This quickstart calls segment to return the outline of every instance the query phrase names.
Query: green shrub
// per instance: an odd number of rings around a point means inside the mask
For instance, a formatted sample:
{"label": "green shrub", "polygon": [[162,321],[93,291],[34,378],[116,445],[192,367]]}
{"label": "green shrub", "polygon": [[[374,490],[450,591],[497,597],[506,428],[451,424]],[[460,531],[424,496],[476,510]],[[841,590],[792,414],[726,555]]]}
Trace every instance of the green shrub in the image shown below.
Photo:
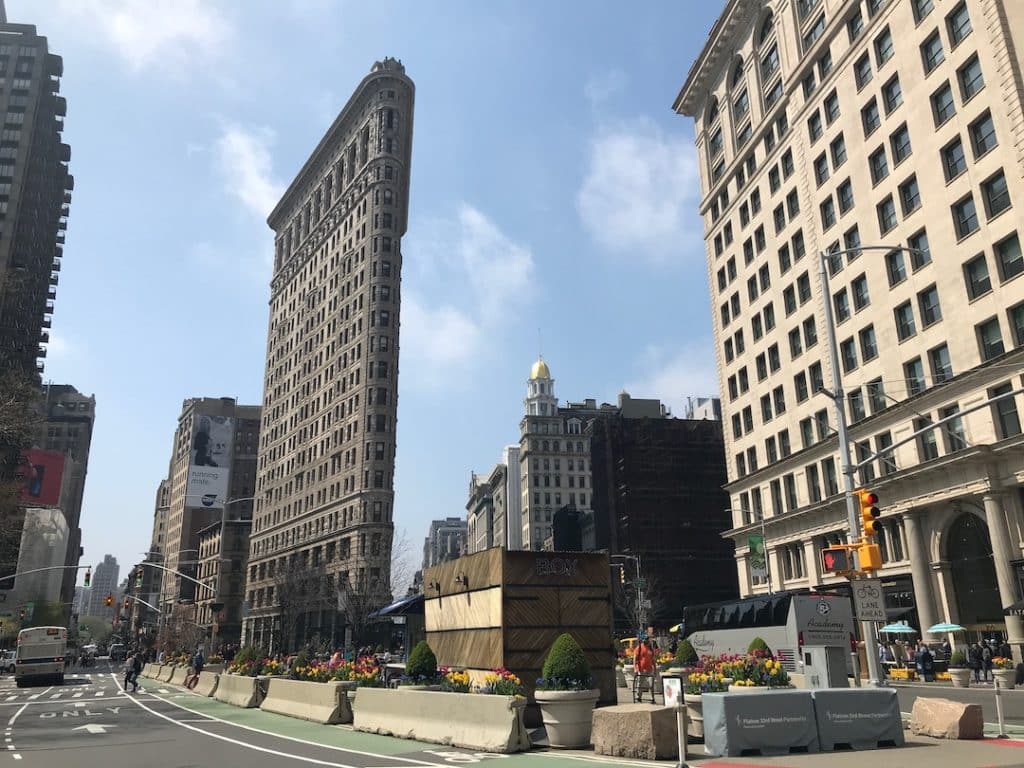
{"label": "green shrub", "polygon": [[760,652],[771,655],[771,650],[762,638],[758,637],[755,637],[748,646],[747,652],[750,653]]}
{"label": "green shrub", "polygon": [[421,640],[410,653],[406,666],[406,676],[415,679],[434,679],[437,674],[437,661],[435,655],[426,640]]}
{"label": "green shrub", "polygon": [[961,668],[966,667],[966,657],[963,651],[957,650],[951,654],[948,665],[951,668]]}
{"label": "green shrub", "polygon": [[688,640],[684,639],[678,643],[676,654],[676,662],[678,666],[687,667],[695,665],[698,661],[698,655]]}
{"label": "green shrub", "polygon": [[233,659],[233,663],[240,665],[252,661],[261,661],[263,657],[262,651],[254,646],[246,646],[237,651]]}
{"label": "green shrub", "polygon": [[309,654],[307,650],[303,649],[297,653],[291,666],[294,669],[300,667],[308,667],[310,662],[309,659]]}
{"label": "green shrub", "polygon": [[553,642],[543,666],[542,676],[544,681],[544,687],[553,688],[589,689],[591,685],[591,671],[581,648],[575,639],[568,633],[563,633]]}

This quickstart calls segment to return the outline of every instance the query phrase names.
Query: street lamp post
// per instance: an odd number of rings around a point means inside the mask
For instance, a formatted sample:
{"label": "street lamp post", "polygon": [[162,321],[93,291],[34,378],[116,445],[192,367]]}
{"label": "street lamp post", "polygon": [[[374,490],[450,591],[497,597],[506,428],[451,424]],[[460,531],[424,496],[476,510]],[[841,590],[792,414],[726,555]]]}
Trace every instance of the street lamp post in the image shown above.
{"label": "street lamp post", "polygon": [[[842,473],[844,480],[844,494],[849,530],[849,543],[853,544],[860,534],[856,503],[854,497],[855,487],[854,474],[856,468],[852,460],[846,420],[845,399],[832,309],[828,267],[830,260],[852,253],[859,254],[866,250],[892,252],[925,253],[919,249],[900,246],[862,246],[852,249],[822,251],[820,255],[820,276],[823,294],[822,300],[825,317],[826,337],[832,371],[833,391],[829,393],[834,405]],[[883,684],[879,662],[873,622],[865,621],[862,624],[869,675],[872,683],[879,686]]]}

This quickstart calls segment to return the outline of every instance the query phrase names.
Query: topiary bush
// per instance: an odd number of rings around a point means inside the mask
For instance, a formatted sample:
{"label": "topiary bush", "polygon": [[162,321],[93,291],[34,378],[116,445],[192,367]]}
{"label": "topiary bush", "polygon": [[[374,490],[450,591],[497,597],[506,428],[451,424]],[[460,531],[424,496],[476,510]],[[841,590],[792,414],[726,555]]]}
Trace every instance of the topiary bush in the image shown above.
{"label": "topiary bush", "polygon": [[592,686],[591,671],[581,647],[569,633],[563,633],[553,642],[542,669],[542,678],[538,683],[538,688],[552,690],[589,690]]}
{"label": "topiary bush", "polygon": [[410,653],[406,666],[406,676],[414,680],[427,679],[434,679],[437,675],[437,662],[436,657],[426,640],[421,640]]}
{"label": "topiary bush", "polygon": [[963,651],[957,650],[951,654],[948,664],[949,668],[962,668],[966,667],[967,663],[966,657]]}
{"label": "topiary bush", "polygon": [[772,654],[771,650],[762,638],[756,636],[749,645],[747,650],[748,654],[760,653],[761,654],[768,655]]}
{"label": "topiary bush", "polygon": [[682,667],[687,667],[695,665],[698,661],[698,656],[691,643],[688,640],[684,639],[678,643],[676,654],[676,663]]}

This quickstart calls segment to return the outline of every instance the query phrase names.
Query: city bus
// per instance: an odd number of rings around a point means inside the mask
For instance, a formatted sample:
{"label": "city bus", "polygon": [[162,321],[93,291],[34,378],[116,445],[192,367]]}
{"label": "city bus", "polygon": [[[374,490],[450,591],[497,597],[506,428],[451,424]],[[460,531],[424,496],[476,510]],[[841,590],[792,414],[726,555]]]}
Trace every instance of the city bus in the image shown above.
{"label": "city bus", "polygon": [[15,682],[18,687],[22,687],[26,682],[45,679],[53,680],[57,684],[64,684],[65,657],[67,642],[67,629],[63,627],[34,627],[21,630],[18,634],[15,665]]}

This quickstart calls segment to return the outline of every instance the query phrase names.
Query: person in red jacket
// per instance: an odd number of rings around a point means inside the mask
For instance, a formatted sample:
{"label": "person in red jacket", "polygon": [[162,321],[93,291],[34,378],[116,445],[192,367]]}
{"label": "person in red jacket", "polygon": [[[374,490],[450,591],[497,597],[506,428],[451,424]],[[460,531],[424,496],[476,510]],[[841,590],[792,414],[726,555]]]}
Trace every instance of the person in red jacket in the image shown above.
{"label": "person in red jacket", "polygon": [[655,665],[653,652],[646,641],[640,641],[637,646],[634,657],[635,680],[634,684],[636,687],[635,700],[639,702],[642,698],[645,689],[649,689],[654,703],[654,675]]}

